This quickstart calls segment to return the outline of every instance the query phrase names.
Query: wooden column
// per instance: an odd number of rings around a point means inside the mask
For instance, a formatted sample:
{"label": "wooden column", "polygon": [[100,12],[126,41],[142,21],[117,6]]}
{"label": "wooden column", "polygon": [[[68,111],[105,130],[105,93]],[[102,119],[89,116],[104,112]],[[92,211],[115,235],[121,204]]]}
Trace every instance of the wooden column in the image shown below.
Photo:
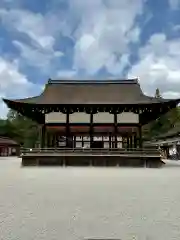
{"label": "wooden column", "polygon": [[115,144],[115,148],[117,148],[117,129],[118,131],[117,126],[117,115],[115,112],[114,117],[114,134]]}
{"label": "wooden column", "polygon": [[134,137],[134,148],[137,148],[137,132]]}
{"label": "wooden column", "polygon": [[93,134],[93,113],[90,113],[90,147],[91,149],[92,145],[94,139]]}
{"label": "wooden column", "polygon": [[66,114],[66,149],[68,147],[69,133],[69,109]]}
{"label": "wooden column", "polygon": [[58,140],[57,131],[55,134],[55,139],[56,149],[58,146]]}
{"label": "wooden column", "polygon": [[82,147],[84,147],[84,138],[82,134]]}
{"label": "wooden column", "polygon": [[55,138],[55,134],[54,132],[52,138],[53,136],[53,141],[52,139],[53,143],[53,147],[54,149],[56,145]]}
{"label": "wooden column", "polygon": [[45,127],[45,140],[44,147],[47,148],[48,146],[48,134],[46,126]]}
{"label": "wooden column", "polygon": [[111,145],[111,136],[109,134],[109,148],[110,150],[112,146]]}
{"label": "wooden column", "polygon": [[129,149],[130,145],[130,140],[129,142],[130,139],[128,134],[126,135],[127,141],[127,149]]}
{"label": "wooden column", "polygon": [[51,149],[53,145],[52,142],[52,132],[49,132],[49,146]]}
{"label": "wooden column", "polygon": [[37,148],[41,148],[41,141],[42,129],[42,125],[39,125],[38,128],[38,135]]}
{"label": "wooden column", "polygon": [[45,136],[46,128],[45,130],[45,125],[44,123],[41,127],[41,142],[40,140],[41,144],[41,148],[44,148],[45,146]]}
{"label": "wooden column", "polygon": [[51,147],[50,146],[50,133],[48,132],[46,133],[47,137],[47,148]]}
{"label": "wooden column", "polygon": [[134,148],[133,147],[133,136],[131,134],[130,139],[130,149]]}
{"label": "wooden column", "polygon": [[142,126],[140,125],[138,126],[139,136],[139,148],[142,148],[143,143],[142,140]]}
{"label": "wooden column", "polygon": [[76,148],[76,136],[74,136],[74,148]]}

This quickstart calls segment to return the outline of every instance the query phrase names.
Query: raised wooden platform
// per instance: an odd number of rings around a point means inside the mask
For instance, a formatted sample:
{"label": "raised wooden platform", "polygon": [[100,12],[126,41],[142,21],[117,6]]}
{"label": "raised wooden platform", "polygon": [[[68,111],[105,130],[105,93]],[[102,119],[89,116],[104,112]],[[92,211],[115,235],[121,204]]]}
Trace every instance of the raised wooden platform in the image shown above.
{"label": "raised wooden platform", "polygon": [[156,149],[133,149],[129,150],[121,149],[65,149],[26,149],[22,150],[22,166],[38,166],[42,165],[77,166],[123,166],[144,167],[161,167],[163,164],[159,151]]}

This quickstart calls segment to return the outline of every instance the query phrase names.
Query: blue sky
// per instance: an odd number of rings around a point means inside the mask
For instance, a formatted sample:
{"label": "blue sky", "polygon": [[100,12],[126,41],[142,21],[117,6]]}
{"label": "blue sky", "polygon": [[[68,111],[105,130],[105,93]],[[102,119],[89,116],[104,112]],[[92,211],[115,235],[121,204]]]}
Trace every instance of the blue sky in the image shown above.
{"label": "blue sky", "polygon": [[[61,79],[67,78],[76,79],[90,78],[97,79],[115,78],[119,79],[126,78],[138,77],[143,90],[147,95],[153,95],[158,86],[164,97],[179,97],[180,93],[180,0],[61,0],[0,0],[0,97],[17,98],[32,96],[38,94],[42,91],[44,85],[48,78]],[[0,116],[4,117],[7,113],[7,109],[1,101],[0,103]]]}

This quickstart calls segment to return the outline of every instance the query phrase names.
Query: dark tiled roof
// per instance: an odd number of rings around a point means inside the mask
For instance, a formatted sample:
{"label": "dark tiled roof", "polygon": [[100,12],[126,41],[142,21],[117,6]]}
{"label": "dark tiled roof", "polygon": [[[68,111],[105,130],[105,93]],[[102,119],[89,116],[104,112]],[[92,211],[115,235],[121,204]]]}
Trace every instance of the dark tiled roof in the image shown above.
{"label": "dark tiled roof", "polygon": [[9,138],[0,136],[0,145],[17,145],[15,146],[19,145],[17,142]]}
{"label": "dark tiled roof", "polygon": [[5,102],[11,101],[24,103],[35,104],[142,104],[161,103],[165,102],[172,101],[172,99],[159,99],[151,97],[144,95],[139,84],[137,79],[132,79],[128,80],[108,80],[102,81],[88,80],[84,81],[70,80],[49,80],[46,85],[44,90],[40,96],[30,98],[14,100],[10,100],[4,99]]}

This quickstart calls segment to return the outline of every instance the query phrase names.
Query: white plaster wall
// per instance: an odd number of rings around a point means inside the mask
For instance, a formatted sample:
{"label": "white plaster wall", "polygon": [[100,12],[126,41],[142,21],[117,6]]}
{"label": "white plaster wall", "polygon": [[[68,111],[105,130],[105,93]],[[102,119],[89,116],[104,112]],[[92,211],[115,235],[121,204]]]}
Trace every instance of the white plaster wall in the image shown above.
{"label": "white plaster wall", "polygon": [[130,112],[124,112],[120,114],[117,114],[117,122],[120,123],[139,123],[139,114],[137,114]]}
{"label": "white plaster wall", "polygon": [[50,112],[52,113],[45,114],[45,123],[66,123],[66,114],[64,114],[60,112]]}
{"label": "white plaster wall", "polygon": [[90,114],[89,114],[78,112],[74,113],[69,115],[69,122],[72,123],[90,123]]}
{"label": "white plaster wall", "polygon": [[93,115],[93,122],[96,123],[113,123],[114,121],[114,115],[109,113],[104,112],[102,113],[97,113]]}
{"label": "white plaster wall", "polygon": [[[120,123],[139,123],[139,115],[131,112],[124,112],[120,114],[117,114],[117,122]],[[45,122],[48,123],[65,123],[66,121],[66,114],[65,114],[58,112],[50,112],[52,113],[45,114]],[[90,114],[89,114],[78,112],[79,113],[74,113],[69,115],[69,119],[70,123],[90,123]],[[106,113],[107,112],[103,113],[98,113],[94,114],[93,119],[94,123],[113,123],[114,121],[114,114]]]}

